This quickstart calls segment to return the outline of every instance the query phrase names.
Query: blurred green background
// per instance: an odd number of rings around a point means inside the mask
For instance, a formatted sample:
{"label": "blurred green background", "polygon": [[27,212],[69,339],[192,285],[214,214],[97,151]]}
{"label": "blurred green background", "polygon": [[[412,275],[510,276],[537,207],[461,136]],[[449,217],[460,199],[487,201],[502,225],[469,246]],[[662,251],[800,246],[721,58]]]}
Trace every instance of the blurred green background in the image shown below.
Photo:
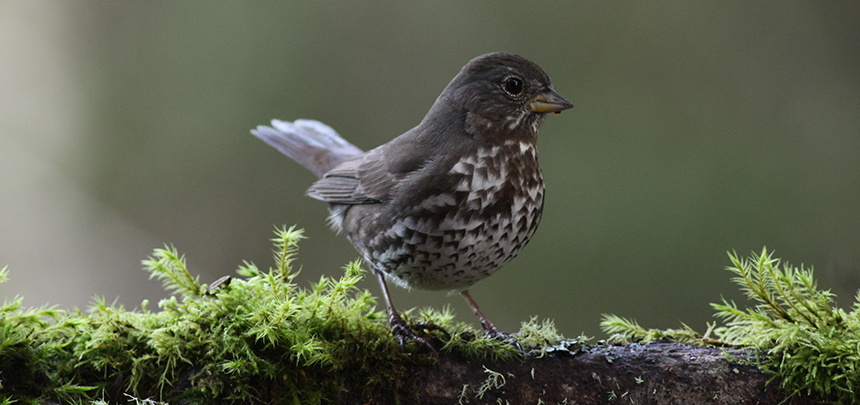
{"label": "blurred green background", "polygon": [[[358,256],[347,241],[326,228],[326,206],[302,195],[315,177],[247,132],[271,119],[313,118],[328,123],[356,145],[370,149],[416,125],[447,83],[471,57],[491,51],[513,51],[536,61],[552,76],[555,88],[576,105],[575,109],[545,119],[538,146],[548,191],[543,222],[531,244],[501,272],[472,288],[472,294],[499,328],[512,331],[531,315],[555,319],[562,333],[598,335],[602,312],[634,317],[647,327],[677,327],[680,320],[700,330],[712,319],[709,304],[723,296],[745,302],[729,280],[727,250],[745,254],[766,246],[791,263],[813,265],[823,287],[838,293],[840,306],[849,306],[860,284],[860,12],[859,2],[425,2],[121,2],[1,1],[0,16],[0,266],[9,265],[12,280],[0,287],[0,299],[23,295],[27,306],[86,307],[95,294],[135,308],[146,298],[154,303],[165,294],[141,269],[140,260],[165,242],[175,244],[204,283],[230,273],[245,259],[269,267],[273,226],[296,224],[307,232],[297,263],[304,268],[298,281],[305,286],[322,274],[337,275],[341,266]],[[394,290],[399,308],[452,305],[462,320],[475,321],[461,298],[440,293]],[[378,294],[374,279],[361,285]]]}

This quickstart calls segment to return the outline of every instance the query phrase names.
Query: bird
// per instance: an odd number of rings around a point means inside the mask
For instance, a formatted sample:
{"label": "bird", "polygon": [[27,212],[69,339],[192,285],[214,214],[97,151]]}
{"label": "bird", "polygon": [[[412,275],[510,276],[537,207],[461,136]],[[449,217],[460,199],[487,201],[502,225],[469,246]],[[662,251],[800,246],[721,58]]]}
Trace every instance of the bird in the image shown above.
{"label": "bird", "polygon": [[[482,55],[470,60],[443,90],[418,125],[381,146],[364,151],[345,140],[335,130],[319,121],[302,119],[290,122],[273,119],[270,126],[261,125],[250,132],[314,173],[319,179],[307,189],[307,196],[328,203],[330,226],[353,244],[377,278],[386,302],[391,330],[402,346],[410,338],[427,345],[423,338],[415,334],[392,304],[387,281],[408,289],[440,290],[460,293],[478,318],[486,334],[492,337],[505,337],[480,309],[468,290],[475,283],[493,274],[517,255],[534,234],[542,216],[545,188],[536,147],[538,130],[545,114],[558,113],[574,106],[553,89],[549,76],[535,63],[517,54],[497,52]],[[429,322],[418,326],[426,330],[441,329]]]}

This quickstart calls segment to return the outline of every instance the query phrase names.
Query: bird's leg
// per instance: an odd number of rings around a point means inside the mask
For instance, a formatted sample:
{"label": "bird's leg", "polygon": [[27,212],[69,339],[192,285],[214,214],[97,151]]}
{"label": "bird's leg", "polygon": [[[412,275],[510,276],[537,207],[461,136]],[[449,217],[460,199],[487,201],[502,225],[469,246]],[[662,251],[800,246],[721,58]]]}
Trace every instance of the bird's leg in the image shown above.
{"label": "bird's leg", "polygon": [[411,331],[408,325],[398,313],[393,304],[383,273],[375,271],[381,287],[386,302],[389,315],[389,323],[393,334],[402,348],[406,338],[414,338],[426,346],[428,342],[422,342],[420,338],[416,337]]}
{"label": "bird's leg", "polygon": [[480,320],[483,328],[489,337],[504,340],[508,340],[513,337],[499,331],[480,309],[467,290],[464,290],[460,293],[472,309],[474,313]]}
{"label": "bird's leg", "polygon": [[474,313],[480,320],[483,328],[486,332],[489,338],[507,342],[515,346],[518,350],[523,351],[515,335],[512,335],[498,331],[492,323],[480,309],[467,290],[463,290],[460,294],[462,295],[472,309]]}
{"label": "bird's leg", "polygon": [[[427,348],[434,353],[437,353],[436,349],[431,345],[428,339],[414,334],[409,326],[396,310],[393,305],[384,275],[382,272],[374,270],[381,287],[386,302],[389,315],[389,321],[394,337],[403,348],[406,339],[413,339],[422,346]],[[434,330],[441,331],[446,337],[450,338],[450,335],[442,328],[430,322],[426,322],[422,322],[416,325],[420,328],[426,330]]]}

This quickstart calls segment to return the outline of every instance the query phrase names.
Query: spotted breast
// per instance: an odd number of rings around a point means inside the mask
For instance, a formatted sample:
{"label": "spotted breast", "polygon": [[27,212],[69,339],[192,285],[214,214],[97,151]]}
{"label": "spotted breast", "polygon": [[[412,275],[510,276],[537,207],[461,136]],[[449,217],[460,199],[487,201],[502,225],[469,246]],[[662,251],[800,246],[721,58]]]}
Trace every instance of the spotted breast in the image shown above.
{"label": "spotted breast", "polygon": [[[353,213],[356,217],[366,215],[363,228],[369,232],[357,232],[353,242],[365,258],[403,287],[436,290],[462,290],[490,275],[515,257],[528,242],[538,226],[543,206],[544,185],[534,143],[509,140],[500,145],[480,148],[454,162],[447,171],[449,188],[423,195],[415,203],[379,216],[362,212]],[[375,226],[382,221],[386,226]]]}

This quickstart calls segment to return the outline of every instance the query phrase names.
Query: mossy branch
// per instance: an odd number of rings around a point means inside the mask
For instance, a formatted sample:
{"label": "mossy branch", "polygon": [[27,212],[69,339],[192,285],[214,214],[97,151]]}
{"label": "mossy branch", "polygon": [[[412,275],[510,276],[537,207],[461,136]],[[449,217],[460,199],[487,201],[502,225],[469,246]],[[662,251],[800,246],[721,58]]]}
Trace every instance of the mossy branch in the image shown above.
{"label": "mossy branch", "polygon": [[[189,272],[184,256],[172,245],[156,250],[142,265],[174,295],[157,303],[160,311],[150,312],[144,300],[139,311],[127,311],[121,306],[97,298],[87,314],[50,309],[22,310],[20,298],[0,306],[0,402],[16,400],[35,403],[46,400],[64,403],[107,398],[113,401],[151,397],[192,402],[249,403],[268,398],[292,398],[293,402],[320,403],[342,391],[346,378],[363,378],[365,390],[395,381],[407,364],[433,364],[435,356],[409,344],[405,353],[390,335],[385,314],[377,310],[373,294],[356,286],[364,274],[359,261],[348,264],[339,278],[323,276],[308,288],[300,288],[293,282],[297,272],[291,267],[303,231],[286,227],[275,229],[274,267],[265,272],[247,261],[239,269],[240,278],[225,278],[207,287]],[[427,310],[406,319],[431,320],[451,332],[451,339],[439,344],[440,352],[472,359],[511,359],[523,355],[512,343],[489,339],[468,324],[456,322],[450,310]],[[533,320],[523,324],[523,343],[555,344],[561,337],[551,322]],[[8,277],[7,269],[0,270],[0,283]]]}
{"label": "mossy branch", "polygon": [[[725,325],[711,324],[703,335],[688,327],[664,331],[644,328],[632,320],[606,315],[602,326],[616,337],[608,344],[587,345],[587,339],[564,340],[551,321],[534,319],[524,322],[517,336],[519,348],[510,342],[490,339],[468,324],[456,321],[450,309],[405,311],[405,318],[414,322],[429,320],[449,331],[450,339],[435,332],[426,332],[439,351],[437,356],[409,343],[405,351],[394,341],[372,294],[356,287],[364,272],[359,261],[348,264],[340,277],[322,277],[308,288],[297,287],[292,262],[303,233],[293,227],[275,229],[274,266],[265,272],[247,261],[239,268],[239,278],[223,278],[207,287],[190,273],[183,257],[173,246],[157,249],[143,264],[174,295],[158,302],[158,311],[150,311],[144,300],[139,311],[127,311],[120,305],[97,298],[87,314],[44,308],[23,310],[20,298],[0,305],[0,403],[52,401],[62,403],[96,401],[156,403],[146,397],[185,403],[318,403],[347,399],[368,402],[409,402],[428,394],[442,401],[487,401],[517,398],[533,403],[552,397],[556,402],[573,398],[568,387],[575,386],[575,400],[588,403],[625,398],[646,401],[658,392],[666,398],[683,398],[697,403],[705,399],[770,402],[782,396],[764,387],[764,378],[752,362],[771,372],[790,393],[814,393],[835,401],[857,401],[859,301],[848,314],[834,306],[832,293],[817,290],[811,270],[782,265],[765,251],[745,259],[730,254],[735,281],[757,305],[743,311],[727,301],[714,306]],[[617,345],[630,340],[657,341],[647,345]],[[665,343],[666,339],[699,344],[703,347]],[[759,349],[767,358],[748,353],[746,348]],[[0,269],[0,283],[8,277],[8,269]],[[630,370],[643,373],[630,379]],[[700,389],[689,391],[691,381]],[[711,346],[741,346],[715,349]]]}

